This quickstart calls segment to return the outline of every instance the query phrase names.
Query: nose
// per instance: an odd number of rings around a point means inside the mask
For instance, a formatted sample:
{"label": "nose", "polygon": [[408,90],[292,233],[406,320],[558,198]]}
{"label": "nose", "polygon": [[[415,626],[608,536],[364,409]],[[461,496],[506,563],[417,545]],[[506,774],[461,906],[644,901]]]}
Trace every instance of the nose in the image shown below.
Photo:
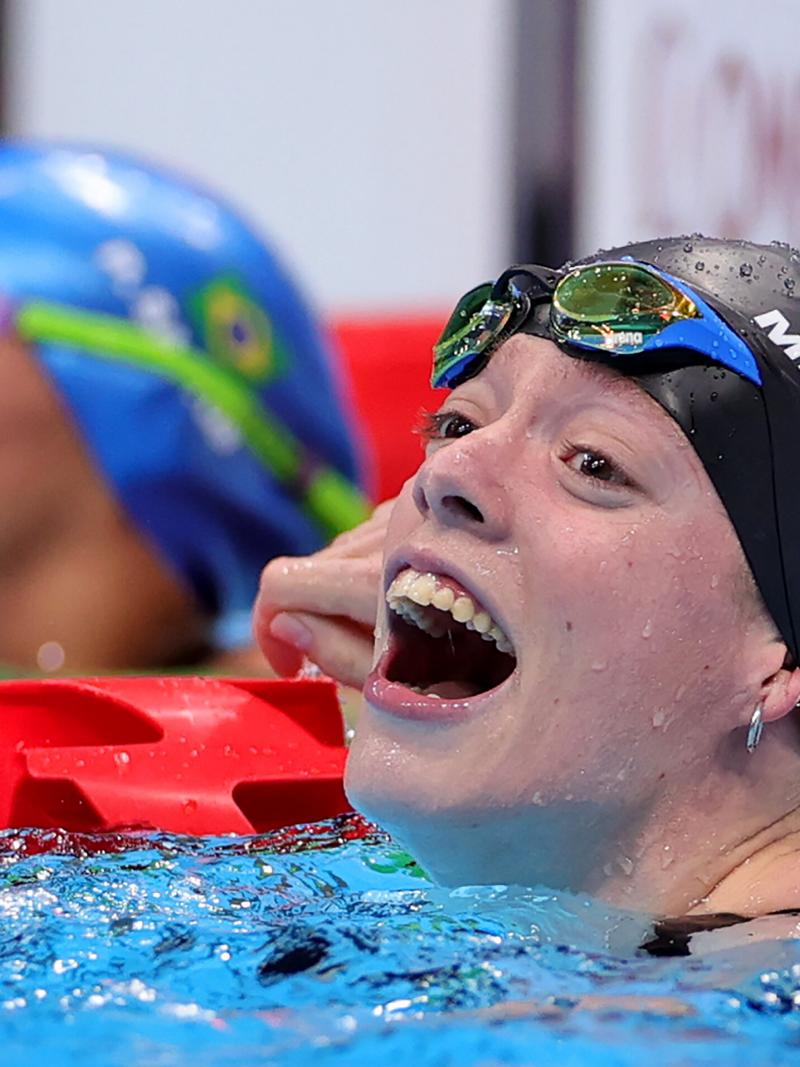
{"label": "nose", "polygon": [[427,458],[416,475],[413,488],[413,498],[417,508],[423,516],[432,518],[446,527],[465,530],[486,541],[494,542],[504,540],[510,533],[509,494],[505,484],[504,471],[508,470],[511,449],[509,441],[501,445],[491,439],[491,430],[485,428],[440,447]]}

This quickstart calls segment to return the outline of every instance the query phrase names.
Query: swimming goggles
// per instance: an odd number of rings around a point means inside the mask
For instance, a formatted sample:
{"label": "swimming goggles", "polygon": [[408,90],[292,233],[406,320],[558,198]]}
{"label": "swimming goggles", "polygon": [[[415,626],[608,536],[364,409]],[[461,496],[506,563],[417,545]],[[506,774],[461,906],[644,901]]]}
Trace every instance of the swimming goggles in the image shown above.
{"label": "swimming goggles", "polygon": [[[564,345],[593,352],[596,357],[612,359],[676,348],[687,349],[759,385],[762,376],[754,356],[742,339],[708,304],[682,282],[663,271],[629,258],[583,265],[561,274],[538,266],[511,267],[495,281],[471,289],[457,305],[435,347],[431,385],[452,388],[479,373],[501,342],[521,330],[540,333]],[[531,330],[528,325],[545,303],[549,303],[549,318],[541,330]]]}

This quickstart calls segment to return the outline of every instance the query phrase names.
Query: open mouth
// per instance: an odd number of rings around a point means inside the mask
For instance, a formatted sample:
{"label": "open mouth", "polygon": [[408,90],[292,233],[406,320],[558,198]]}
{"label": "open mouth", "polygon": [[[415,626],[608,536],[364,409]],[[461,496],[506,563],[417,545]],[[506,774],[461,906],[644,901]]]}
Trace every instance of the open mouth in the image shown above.
{"label": "open mouth", "polygon": [[384,673],[388,681],[398,683],[421,694],[442,699],[462,699],[486,693],[498,687],[512,675],[517,663],[512,644],[502,629],[485,609],[449,578],[408,568],[397,575],[386,593],[390,625],[390,647]]}

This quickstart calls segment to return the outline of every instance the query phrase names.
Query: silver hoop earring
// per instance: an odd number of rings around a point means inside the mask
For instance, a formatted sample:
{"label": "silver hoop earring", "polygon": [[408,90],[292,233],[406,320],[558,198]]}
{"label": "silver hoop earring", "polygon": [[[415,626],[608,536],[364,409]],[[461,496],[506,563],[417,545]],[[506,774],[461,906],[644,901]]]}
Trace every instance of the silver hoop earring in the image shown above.
{"label": "silver hoop earring", "polygon": [[751,718],[748,730],[746,745],[748,753],[752,754],[755,750],[760,742],[763,730],[763,710],[761,704],[756,706]]}

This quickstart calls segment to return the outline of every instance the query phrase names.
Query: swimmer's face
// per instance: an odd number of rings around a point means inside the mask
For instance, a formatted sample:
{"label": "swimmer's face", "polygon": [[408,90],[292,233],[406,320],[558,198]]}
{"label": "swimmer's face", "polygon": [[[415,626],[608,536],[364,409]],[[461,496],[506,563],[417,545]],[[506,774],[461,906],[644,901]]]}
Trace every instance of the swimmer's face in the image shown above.
{"label": "swimmer's face", "polygon": [[[401,838],[435,876],[446,882],[517,881],[594,890],[604,868],[622,876],[641,850],[665,847],[663,855],[648,854],[647,863],[669,865],[668,836],[657,846],[645,828],[657,818],[679,834],[692,805],[722,802],[704,783],[705,770],[734,732],[744,752],[744,731],[766,676],[779,669],[785,652],[755,593],[737,537],[700,461],[676,423],[632,381],[603,366],[566,357],[551,342],[518,335],[505,344],[481,373],[445,398],[423,465],[397,501],[387,540],[383,588],[390,594],[379,619],[375,664],[348,770],[348,791],[355,804]],[[474,613],[488,640],[458,622]]]}

